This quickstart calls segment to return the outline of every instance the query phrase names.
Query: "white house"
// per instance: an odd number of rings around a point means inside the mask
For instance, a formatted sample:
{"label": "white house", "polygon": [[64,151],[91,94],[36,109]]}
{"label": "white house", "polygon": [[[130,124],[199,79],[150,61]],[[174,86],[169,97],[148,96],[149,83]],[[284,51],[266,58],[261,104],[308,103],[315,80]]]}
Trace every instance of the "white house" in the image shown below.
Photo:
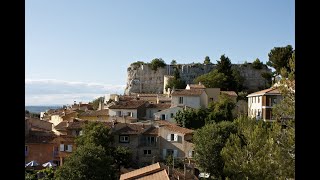
{"label": "white house", "polygon": [[185,108],[181,106],[177,106],[175,107],[171,107],[167,109],[154,113],[155,120],[164,120],[175,123],[175,121],[173,117],[174,117],[179,110],[183,111],[182,110]]}
{"label": "white house", "polygon": [[186,106],[191,107],[197,109],[202,108],[200,107],[206,108],[208,105],[208,98],[206,93],[204,89],[178,89],[173,92],[172,93],[171,107],[182,106]]}

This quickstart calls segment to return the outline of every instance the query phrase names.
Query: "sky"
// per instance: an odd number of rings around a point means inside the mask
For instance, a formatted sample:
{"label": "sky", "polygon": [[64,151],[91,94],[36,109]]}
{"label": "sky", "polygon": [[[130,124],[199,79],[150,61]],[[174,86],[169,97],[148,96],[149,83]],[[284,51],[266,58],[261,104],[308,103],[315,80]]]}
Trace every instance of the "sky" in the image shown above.
{"label": "sky", "polygon": [[231,0],[227,1],[219,0],[164,0],[160,1],[140,0],[96,0],[92,1],[84,0],[25,0],[25,15],[25,105],[64,105],[71,104],[75,101],[88,102],[107,93],[123,94],[126,83],[127,69],[130,64],[137,61],[149,62],[155,58],[161,58],[168,64],[174,59],[179,63],[203,62],[206,55],[215,63],[224,53],[234,63],[253,62],[257,57],[264,63],[268,61],[268,53],[275,47],[282,47],[291,44],[295,49],[295,5],[293,0],[270,0],[266,1],[248,0]]}

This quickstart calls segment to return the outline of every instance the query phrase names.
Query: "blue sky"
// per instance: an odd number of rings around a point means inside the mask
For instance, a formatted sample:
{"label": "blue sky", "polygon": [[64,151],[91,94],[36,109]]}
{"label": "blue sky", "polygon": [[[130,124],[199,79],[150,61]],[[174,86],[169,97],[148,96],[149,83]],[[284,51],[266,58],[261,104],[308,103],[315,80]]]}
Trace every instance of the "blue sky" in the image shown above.
{"label": "blue sky", "polygon": [[53,0],[49,1],[39,0],[26,0],[25,35],[26,105],[33,105],[72,104],[73,100],[86,102],[108,93],[123,93],[126,82],[127,66],[138,60],[148,62],[155,58],[161,58],[169,64],[173,58],[179,63],[203,62],[205,56],[209,56],[214,64],[223,53],[229,57],[233,63],[251,62],[257,58],[264,62],[268,61],[268,54],[272,48],[289,45],[295,46],[295,5],[293,0],[284,0],[280,1],[272,0],[265,1],[249,0],[240,1],[236,0],[223,1],[213,0],[201,0],[197,1],[185,0],[164,0],[160,1],[140,0],[131,1],[117,0],[112,1],[104,0]]}

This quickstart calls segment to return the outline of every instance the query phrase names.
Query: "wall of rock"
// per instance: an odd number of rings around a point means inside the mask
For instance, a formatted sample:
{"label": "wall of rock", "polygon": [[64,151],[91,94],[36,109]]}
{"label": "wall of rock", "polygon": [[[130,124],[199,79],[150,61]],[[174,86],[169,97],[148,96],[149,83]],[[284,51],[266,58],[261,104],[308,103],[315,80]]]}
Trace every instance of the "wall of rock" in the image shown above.
{"label": "wall of rock", "polygon": [[[197,77],[201,75],[205,74],[216,68],[216,64],[205,65],[198,63],[196,64],[170,65],[166,65],[165,67],[159,68],[155,71],[150,68],[147,64],[141,65],[130,65],[127,70],[127,82],[125,90],[125,94],[134,93],[163,93],[164,79],[164,75],[173,75],[175,66],[179,70],[181,78],[186,81],[187,84],[194,83],[193,80]],[[259,70],[252,68],[252,64],[233,64],[231,68],[235,68],[239,70],[241,76],[245,77],[244,85],[250,91],[257,91],[261,87],[265,86],[266,81],[261,75],[262,72],[271,72],[271,69],[267,68],[267,66],[263,66],[263,68]]]}

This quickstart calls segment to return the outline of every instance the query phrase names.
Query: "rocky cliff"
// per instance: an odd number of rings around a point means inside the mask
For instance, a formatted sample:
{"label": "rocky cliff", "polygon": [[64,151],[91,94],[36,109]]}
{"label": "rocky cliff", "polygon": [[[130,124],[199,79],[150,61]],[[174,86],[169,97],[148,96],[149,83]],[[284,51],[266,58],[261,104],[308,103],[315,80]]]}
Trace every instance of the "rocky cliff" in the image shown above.
{"label": "rocky cliff", "polygon": [[[139,65],[135,64],[130,65],[127,70],[127,82],[125,90],[125,94],[134,93],[163,93],[164,80],[164,76],[173,75],[174,69],[176,67],[179,69],[180,75],[183,80],[185,80],[187,84],[194,83],[193,80],[197,77],[206,73],[207,73],[216,68],[216,64],[205,65],[198,63],[196,64],[168,65],[162,68],[158,68],[156,71],[151,69],[147,64],[143,64]],[[257,91],[266,84],[266,80],[261,76],[261,73],[266,72],[271,72],[271,70],[265,66],[261,69],[254,69],[251,64],[233,64],[232,67],[239,70],[241,76],[245,77],[244,86],[248,88],[248,91]]]}

